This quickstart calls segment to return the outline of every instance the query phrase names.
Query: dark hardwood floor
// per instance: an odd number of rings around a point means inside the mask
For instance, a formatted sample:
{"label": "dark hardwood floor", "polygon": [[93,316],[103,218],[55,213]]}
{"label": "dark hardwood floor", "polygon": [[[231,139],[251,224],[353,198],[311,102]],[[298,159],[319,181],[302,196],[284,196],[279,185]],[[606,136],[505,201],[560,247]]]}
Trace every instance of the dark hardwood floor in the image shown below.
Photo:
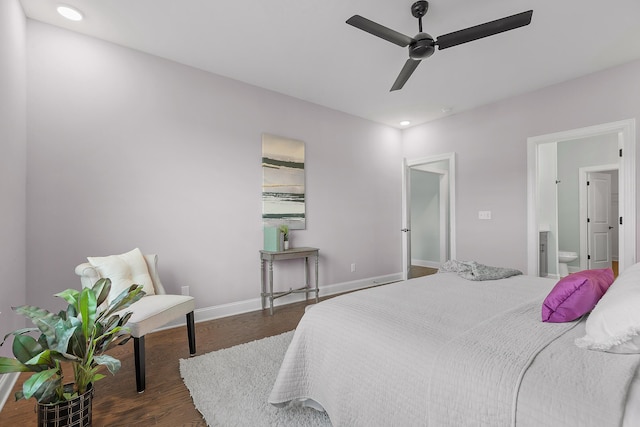
{"label": "dark hardwood floor", "polygon": [[[123,363],[120,370],[114,377],[107,373],[107,378],[96,383],[93,405],[93,427],[136,426],[207,426],[202,417],[193,404],[189,393],[180,376],[179,369],[179,359],[189,357],[186,327],[179,327],[146,335],[146,391],[140,395],[136,391],[132,341],[108,352]],[[267,310],[248,313],[196,324],[197,350],[198,355],[286,332],[295,329],[304,312],[306,303],[301,302],[275,308],[273,317],[269,315]],[[13,392],[0,413],[0,426],[30,426],[36,424],[35,403],[33,399],[14,402]],[[31,374],[21,374],[15,388],[15,392]],[[68,369],[66,375],[72,375]]]}
{"label": "dark hardwood floor", "polygon": [[438,268],[434,268],[417,266],[412,265],[410,270],[411,274],[411,278],[415,278],[424,276],[434,274],[438,272]]}

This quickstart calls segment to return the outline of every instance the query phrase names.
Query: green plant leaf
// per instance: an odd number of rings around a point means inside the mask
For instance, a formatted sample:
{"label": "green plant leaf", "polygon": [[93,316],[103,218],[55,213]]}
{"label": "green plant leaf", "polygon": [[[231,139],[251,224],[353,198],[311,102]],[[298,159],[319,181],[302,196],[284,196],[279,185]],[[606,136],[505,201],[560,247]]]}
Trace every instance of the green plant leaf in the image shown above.
{"label": "green plant leaf", "polygon": [[77,317],[71,317],[63,321],[57,323],[55,327],[55,331],[57,339],[56,345],[50,349],[63,353],[69,352],[69,342],[72,337],[76,331],[80,328],[82,323]]}
{"label": "green plant leaf", "polygon": [[80,294],[79,303],[79,311],[82,318],[82,329],[84,336],[87,341],[92,336],[96,319],[96,315],[97,303],[96,296],[92,289],[84,288]]}
{"label": "green plant leaf", "polygon": [[78,301],[80,292],[78,290],[74,289],[68,289],[66,290],[61,292],[54,295],[54,296],[59,297],[63,299],[70,305],[76,308],[77,310],[78,305]]}
{"label": "green plant leaf", "polygon": [[117,345],[123,345],[127,343],[131,338],[131,335],[127,334],[121,334],[113,338],[105,350],[116,346]]}
{"label": "green plant leaf", "polygon": [[107,278],[105,279],[99,279],[94,285],[92,289],[97,297],[97,305],[100,306],[107,298],[111,289],[111,280]]}
{"label": "green plant leaf", "polygon": [[108,355],[104,354],[100,355],[94,357],[97,364],[106,366],[109,371],[114,374],[120,369],[121,365],[120,361]]}
{"label": "green plant leaf", "polygon": [[52,368],[55,363],[53,358],[50,349],[45,349],[24,363],[27,365],[46,365]]}
{"label": "green plant leaf", "polygon": [[105,316],[108,316],[129,306],[147,294],[142,290],[142,285],[132,285],[131,287],[122,291],[112,302],[109,307],[109,309]]}
{"label": "green plant leaf", "polygon": [[45,382],[33,393],[33,397],[40,403],[56,403],[63,400],[62,395],[62,390],[63,390],[61,377],[56,379],[50,380]]}
{"label": "green plant leaf", "polygon": [[21,335],[27,333],[39,331],[39,329],[31,327],[29,328],[22,328],[9,333],[4,336],[2,343],[0,343],[0,347],[1,346],[5,343],[6,339],[10,336],[16,336]]}
{"label": "green plant leaf", "polygon": [[49,311],[33,306],[26,305],[24,306],[13,308],[17,313],[21,314],[30,319],[45,337],[46,339],[46,344],[42,344],[42,339],[37,340],[44,346],[53,347],[57,346],[56,327],[58,323],[64,321],[57,314],[51,313]]}
{"label": "green plant leaf", "polygon": [[43,351],[42,346],[32,337],[28,335],[16,335],[14,338],[12,349],[14,355],[16,359],[20,361],[21,363],[25,363],[32,358]]}
{"label": "green plant leaf", "polygon": [[126,325],[133,313],[134,312],[125,312],[125,314],[123,315],[118,323],[118,326],[122,326]]}
{"label": "green plant leaf", "polygon": [[38,390],[42,385],[53,379],[58,373],[58,369],[50,369],[44,371],[33,374],[31,377],[24,382],[23,387],[24,398],[27,399],[31,398]]}
{"label": "green plant leaf", "polygon": [[0,357],[0,374],[10,373],[15,372],[29,372],[33,370],[30,367],[23,364],[14,358]]}

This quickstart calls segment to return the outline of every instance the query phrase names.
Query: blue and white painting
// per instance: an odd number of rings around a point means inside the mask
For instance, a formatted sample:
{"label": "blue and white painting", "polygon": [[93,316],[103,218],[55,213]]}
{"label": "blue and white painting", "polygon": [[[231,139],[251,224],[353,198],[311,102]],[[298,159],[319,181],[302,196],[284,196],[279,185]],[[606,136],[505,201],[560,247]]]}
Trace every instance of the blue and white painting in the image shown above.
{"label": "blue and white painting", "polygon": [[262,134],[262,153],[263,187],[262,191],[263,207],[263,220],[264,226],[279,226],[285,223],[291,229],[306,229],[305,210],[305,172],[304,168],[305,152],[304,142],[266,134]]}

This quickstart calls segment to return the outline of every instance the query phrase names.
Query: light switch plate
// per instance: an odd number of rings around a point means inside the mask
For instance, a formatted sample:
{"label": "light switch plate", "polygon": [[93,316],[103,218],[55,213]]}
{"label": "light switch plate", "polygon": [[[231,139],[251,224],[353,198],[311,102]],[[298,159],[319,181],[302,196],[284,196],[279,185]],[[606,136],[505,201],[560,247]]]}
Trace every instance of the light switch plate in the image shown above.
{"label": "light switch plate", "polygon": [[490,220],[491,218],[491,211],[479,211],[478,213],[478,217],[479,219]]}

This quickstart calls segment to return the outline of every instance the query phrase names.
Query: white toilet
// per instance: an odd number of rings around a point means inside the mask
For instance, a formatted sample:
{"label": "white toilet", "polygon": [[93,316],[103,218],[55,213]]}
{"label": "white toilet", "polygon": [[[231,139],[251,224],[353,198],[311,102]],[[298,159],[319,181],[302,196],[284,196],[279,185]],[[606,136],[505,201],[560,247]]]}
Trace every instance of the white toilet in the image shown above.
{"label": "white toilet", "polygon": [[579,255],[575,252],[563,251],[558,251],[559,263],[559,276],[564,277],[569,274],[568,270],[568,266],[567,264],[577,259]]}

